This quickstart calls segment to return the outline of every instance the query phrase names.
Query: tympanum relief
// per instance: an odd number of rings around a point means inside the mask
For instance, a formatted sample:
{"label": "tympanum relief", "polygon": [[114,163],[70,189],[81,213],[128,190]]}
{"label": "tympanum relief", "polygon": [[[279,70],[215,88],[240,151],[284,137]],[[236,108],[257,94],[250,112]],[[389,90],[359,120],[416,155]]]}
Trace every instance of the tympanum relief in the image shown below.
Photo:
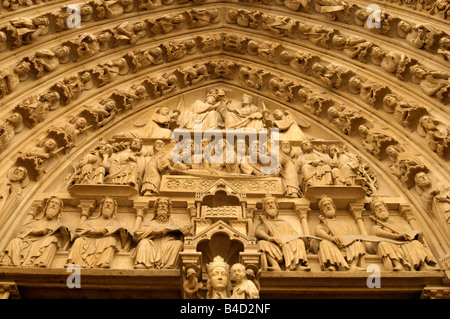
{"label": "tympanum relief", "polygon": [[[436,271],[440,269],[420,229],[416,229],[398,212],[398,201],[378,188],[376,173],[370,170],[370,165],[350,145],[328,133],[317,133],[316,124],[311,118],[250,92],[241,92],[226,86],[211,86],[197,91],[204,93],[173,98],[157,107],[142,110],[144,116],[134,117],[107,136],[98,139],[86,153],[80,154],[66,175],[52,189],[63,197],[52,196],[34,206],[34,210],[19,228],[2,253],[2,265],[8,267],[31,267],[52,268],[67,267],[73,264],[83,268],[135,269],[139,271],[157,271],[161,269],[180,271],[182,278],[181,293],[183,298],[206,299],[224,298],[245,299],[259,298],[261,272],[290,272],[365,271],[367,255],[387,271]],[[47,170],[53,169],[59,153],[74,152],[86,131],[113,117],[119,100],[101,100],[98,106],[83,109],[82,116],[71,119],[66,126],[55,126],[48,132],[53,138],[48,137],[21,156],[22,165],[13,172],[3,205],[2,219],[7,220],[29,178],[36,180]],[[420,172],[409,156],[407,161],[401,159],[402,149],[396,153],[389,148],[399,145],[386,134],[376,132],[358,118],[353,126],[333,121],[333,125],[345,128],[347,133],[357,129],[363,137],[363,146],[378,156],[396,156],[392,169],[402,182],[415,184]],[[445,191],[429,191],[425,184],[427,204],[444,217]],[[335,120],[346,119],[338,114],[347,110],[328,107],[326,114]],[[381,200],[373,198],[386,198],[391,208],[383,203],[385,215],[378,212]],[[230,254],[226,255],[218,247],[230,245]],[[388,227],[391,219],[386,212],[391,213],[396,223]],[[66,208],[72,212],[64,214]]]}

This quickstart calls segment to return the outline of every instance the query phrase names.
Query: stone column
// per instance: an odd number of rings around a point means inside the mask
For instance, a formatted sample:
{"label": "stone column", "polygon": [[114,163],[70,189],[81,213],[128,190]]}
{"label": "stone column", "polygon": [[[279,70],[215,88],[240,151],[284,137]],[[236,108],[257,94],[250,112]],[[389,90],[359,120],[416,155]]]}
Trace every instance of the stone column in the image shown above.
{"label": "stone column", "polygon": [[308,215],[308,214],[311,210],[310,208],[310,204],[296,204],[295,207],[295,211],[301,223],[301,224],[303,235],[310,235],[309,227],[307,219]]}
{"label": "stone column", "polygon": [[[364,220],[363,222],[362,214],[365,209],[364,207],[364,203],[349,203],[348,209],[351,215],[352,215],[356,222],[359,230],[362,235],[368,235],[367,231],[364,225]],[[363,243],[365,248],[368,253],[374,254],[375,252],[375,248],[373,247],[373,243],[368,242],[364,241]]]}
{"label": "stone column", "polygon": [[364,203],[349,203],[348,209],[351,214],[355,220],[357,224],[359,230],[362,235],[367,235],[367,231],[364,225],[364,223],[362,217],[362,213],[365,209],[364,207]]}
{"label": "stone column", "polygon": [[146,213],[148,208],[148,204],[146,203],[134,203],[134,207],[136,214],[136,218],[134,227],[135,229],[139,229],[144,218],[145,213]]}

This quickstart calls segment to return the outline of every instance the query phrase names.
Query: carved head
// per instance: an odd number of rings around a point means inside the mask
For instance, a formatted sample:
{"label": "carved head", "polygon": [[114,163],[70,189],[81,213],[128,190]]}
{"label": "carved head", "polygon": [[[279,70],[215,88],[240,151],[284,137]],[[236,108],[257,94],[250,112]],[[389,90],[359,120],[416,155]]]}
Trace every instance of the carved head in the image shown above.
{"label": "carved head", "polygon": [[15,183],[16,182],[20,182],[24,181],[27,177],[28,176],[28,172],[26,168],[22,166],[20,166],[15,168],[9,178],[11,182]]}
{"label": "carved head", "polygon": [[154,213],[155,211],[154,219],[160,223],[164,223],[168,221],[171,215],[172,211],[172,203],[170,199],[166,197],[158,197],[155,202],[154,207]]}
{"label": "carved head", "polygon": [[104,142],[100,144],[99,148],[99,152],[101,155],[108,154],[106,155],[111,156],[113,152],[113,148],[111,144]]}
{"label": "carved head", "polygon": [[278,212],[279,206],[276,198],[270,194],[267,194],[264,198],[262,202],[262,208],[265,215],[267,217],[270,219],[276,218],[278,216]]}
{"label": "carved head", "polygon": [[374,198],[370,204],[370,207],[376,218],[380,219],[381,220],[387,220],[389,216],[389,213],[388,208],[386,203],[379,198]]}
{"label": "carved head", "polygon": [[7,122],[15,127],[16,127],[20,126],[23,122],[23,119],[20,113],[15,112],[5,120],[7,121]]}
{"label": "carved head", "polygon": [[359,93],[363,83],[362,79],[358,76],[353,76],[349,79],[348,84],[348,88],[351,93],[357,94]]}
{"label": "carved head", "polygon": [[164,141],[162,140],[155,140],[153,144],[154,151],[157,153],[158,152],[164,149],[165,145]]}
{"label": "carved head", "polygon": [[49,152],[55,150],[57,146],[57,144],[55,140],[51,138],[47,138],[43,143],[43,146],[47,152]]}
{"label": "carved head", "polygon": [[59,219],[61,216],[63,206],[63,202],[60,198],[55,196],[51,196],[47,201],[45,206],[43,210],[46,218],[49,220],[54,219],[55,217]]}
{"label": "carved head", "polygon": [[133,151],[137,152],[143,149],[143,143],[142,139],[138,138],[133,138],[130,143],[130,149]]}
{"label": "carved head", "polygon": [[416,174],[414,178],[415,183],[418,188],[423,189],[430,187],[432,183],[430,179],[426,173],[424,172],[420,172]]}
{"label": "carved head", "polygon": [[442,37],[439,41],[439,46],[444,49],[446,50],[450,50],[450,36],[446,36]]}
{"label": "carved head", "polygon": [[335,48],[339,50],[341,50],[345,48],[347,41],[346,37],[342,35],[334,35],[332,42]]}
{"label": "carved head", "polygon": [[313,152],[313,148],[312,144],[310,140],[303,140],[300,145],[301,148],[304,153],[309,153]]}
{"label": "carved head", "polygon": [[99,208],[101,216],[106,219],[110,219],[115,217],[117,213],[117,209],[118,205],[116,200],[114,198],[108,197],[104,197],[106,198],[103,198],[100,204],[100,208]]}
{"label": "carved head", "polygon": [[216,256],[213,261],[207,264],[207,272],[208,276],[207,285],[207,299],[210,299],[214,297],[214,292],[223,294],[223,298],[226,298],[230,296],[230,292],[231,284],[229,277],[229,266],[224,260],[221,256]]}
{"label": "carved head", "polygon": [[342,149],[338,146],[337,145],[333,145],[329,147],[328,152],[330,157],[332,158],[336,155],[340,155],[342,153]]}
{"label": "carved head", "polygon": [[277,120],[279,120],[283,118],[284,117],[284,113],[283,110],[279,109],[276,109],[273,113],[274,118]]}
{"label": "carved head", "polygon": [[336,207],[332,199],[332,198],[329,197],[325,195],[323,196],[322,196],[318,203],[318,205],[319,209],[323,215],[327,218],[334,218],[336,213]]}
{"label": "carved head", "polygon": [[281,149],[283,153],[288,154],[292,151],[292,145],[290,141],[281,141],[280,144]]}
{"label": "carved head", "polygon": [[246,269],[244,265],[239,263],[237,263],[233,265],[230,270],[230,274],[231,280],[233,280],[237,282],[238,283],[242,282],[245,279],[246,275]]}
{"label": "carved head", "polygon": [[365,138],[369,133],[369,127],[366,125],[363,124],[358,127],[358,131],[360,135],[360,136]]}
{"label": "carved head", "polygon": [[246,94],[243,94],[242,98],[242,102],[243,106],[245,104],[251,104],[253,99],[250,95]]}

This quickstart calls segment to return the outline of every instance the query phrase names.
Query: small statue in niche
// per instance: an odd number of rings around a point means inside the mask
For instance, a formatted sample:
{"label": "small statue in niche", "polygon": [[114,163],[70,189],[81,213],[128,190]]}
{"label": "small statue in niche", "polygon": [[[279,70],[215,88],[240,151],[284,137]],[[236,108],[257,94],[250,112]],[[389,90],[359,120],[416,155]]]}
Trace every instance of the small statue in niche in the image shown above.
{"label": "small statue in niche", "polygon": [[270,79],[268,83],[268,87],[272,95],[273,95],[287,102],[291,102],[293,100],[294,96],[293,92],[295,88],[299,88],[299,84],[292,81],[288,79],[283,79],[279,77],[272,77],[272,79]]}
{"label": "small statue in niche", "polygon": [[358,240],[349,242],[345,241],[343,237],[356,234],[354,227],[350,224],[336,217],[336,206],[331,198],[323,195],[318,204],[321,213],[319,223],[315,229],[315,235],[324,239],[319,242],[319,260],[322,270],[330,271],[343,270],[348,270],[352,271],[361,270],[365,270],[365,261],[364,259],[366,254],[364,246],[362,242]]}
{"label": "small statue in niche", "polygon": [[255,284],[250,280],[246,278],[246,269],[244,265],[238,263],[231,266],[230,273],[230,280],[237,282],[233,289],[233,293],[232,294],[231,299],[259,299],[259,291]]}
{"label": "small statue in niche", "polygon": [[357,59],[362,62],[366,64],[366,58],[369,54],[373,43],[361,38],[357,36],[352,36],[334,35],[332,41],[333,45],[336,49],[341,50],[349,57],[353,59]]}
{"label": "small statue in niche", "polygon": [[171,217],[172,211],[172,201],[168,198],[162,197],[158,197],[155,202],[154,207],[154,215],[152,219],[143,222],[139,229],[135,231],[134,238],[137,243],[136,247],[132,254],[134,261],[135,268],[140,269],[169,269],[178,267],[179,258],[179,254],[183,246],[183,236],[187,235],[190,231],[190,226],[180,226],[175,223]]}
{"label": "small statue in niche", "polygon": [[252,68],[244,66],[239,69],[239,78],[242,83],[252,88],[258,89],[258,90],[262,88],[264,84],[264,79],[268,74],[269,76],[269,72],[259,68]]}
{"label": "small statue in niche", "polygon": [[210,24],[217,23],[220,21],[220,17],[219,12],[217,9],[207,9],[209,10],[201,9],[193,9],[187,11],[188,19],[187,23],[189,27],[193,28],[202,27],[206,26]]}
{"label": "small statue in niche", "polygon": [[19,166],[20,167],[15,167],[9,170],[7,178],[9,180],[3,180],[0,187],[0,225],[4,225],[6,221],[10,216],[10,214],[17,206],[20,202],[22,191],[29,183],[28,171],[25,167]]}
{"label": "small statue in niche", "polygon": [[394,94],[387,94],[383,99],[383,109],[389,113],[394,113],[394,119],[400,124],[412,130],[414,130],[416,127],[420,118],[429,113],[425,107],[414,105],[408,102]]}
{"label": "small statue in niche", "polygon": [[450,156],[450,130],[448,126],[441,122],[435,119],[428,115],[424,115],[426,116],[421,117],[418,124],[417,131],[419,135],[425,137],[426,140],[431,149],[435,152],[440,156],[446,159]]}
{"label": "small statue in niche", "polygon": [[196,65],[179,68],[177,70],[182,76],[183,86],[188,86],[195,85],[202,82],[208,78],[209,74],[206,65],[202,64],[194,64]]}
{"label": "small statue in niche", "polygon": [[293,148],[291,142],[282,140],[280,143],[279,164],[281,166],[280,173],[279,172],[285,191],[285,197],[292,198],[296,198],[301,196],[301,191],[299,185],[300,185],[297,171],[298,167],[292,153]]}
{"label": "small statue in niche", "polygon": [[156,35],[161,33],[165,34],[170,32],[175,29],[180,29],[184,25],[185,19],[183,15],[179,14],[180,15],[171,16],[163,15],[156,19],[148,19],[147,21],[148,27],[152,35]]}
{"label": "small statue in niche", "polygon": [[16,87],[19,83],[20,81],[18,75],[9,69],[5,68],[0,68],[0,98],[2,98],[6,95],[10,94]]}
{"label": "small statue in niche", "polygon": [[147,160],[141,189],[140,193],[144,196],[154,194],[158,194],[161,182],[162,175],[170,174],[172,169],[173,169],[172,164],[173,164],[172,160],[171,151],[167,150],[164,141],[160,140],[155,140],[153,146],[153,151],[151,157]]}
{"label": "small statue in niche", "polygon": [[88,154],[83,157],[74,167],[74,172],[72,178],[73,183],[80,184],[105,184],[105,177],[109,170],[109,159],[113,153],[113,149],[112,145],[102,140],[97,147],[92,151]]}
{"label": "small statue in niche", "polygon": [[302,178],[302,183],[304,192],[309,186],[329,185],[333,185],[332,174],[330,165],[331,161],[330,157],[315,150],[310,140],[303,140],[301,143],[301,147],[303,154],[299,155],[298,159],[298,163]]}
{"label": "small statue in niche", "polygon": [[50,110],[54,110],[59,106],[60,96],[58,92],[54,91],[49,91],[40,95],[34,95],[30,96],[20,103],[14,107],[13,111],[18,113],[22,116],[24,124],[30,127],[33,127],[39,123],[43,122],[47,117]]}
{"label": "small statue in niche", "polygon": [[63,205],[62,200],[56,196],[52,196],[46,201],[45,205],[40,212],[43,216],[34,216],[33,220],[23,225],[18,234],[8,245],[0,258],[0,265],[7,266],[36,267],[48,267],[52,261],[58,248],[64,248],[73,239],[74,235],[68,226],[64,225],[61,221],[61,216]]}
{"label": "small statue in niche", "polygon": [[44,16],[41,16],[33,18],[19,17],[9,20],[10,25],[4,27],[4,31],[6,34],[11,46],[13,50],[20,47],[24,45],[30,44],[35,41],[41,36],[47,34],[49,30],[49,25],[50,23],[48,18]]}
{"label": "small statue in niche", "polygon": [[188,129],[194,129],[195,123],[197,121],[201,121],[202,129],[203,130],[214,128],[224,128],[224,122],[220,113],[221,107],[224,107],[223,102],[219,93],[218,89],[211,89],[203,100],[197,99],[192,105],[189,112],[185,111],[181,120],[180,121],[180,127],[184,127]]}
{"label": "small statue in niche", "polygon": [[389,167],[393,175],[397,176],[409,189],[414,185],[414,176],[419,172],[428,172],[429,169],[419,160],[418,156],[416,156],[410,152],[406,151],[399,145],[390,145],[385,149],[389,159],[392,163]]}
{"label": "small statue in niche", "polygon": [[147,89],[144,85],[137,83],[139,84],[135,84],[128,88],[123,90],[117,90],[113,92],[110,98],[115,101],[118,108],[123,110],[127,110],[132,109],[135,105],[144,100],[148,97]]}
{"label": "small statue in niche", "polygon": [[71,51],[74,55],[75,61],[79,61],[93,56],[100,51],[100,46],[97,39],[96,35],[89,33],[83,33],[78,36],[77,39],[68,41],[63,43],[63,45],[70,47]]}
{"label": "small statue in niche", "polygon": [[158,65],[164,62],[162,49],[160,47],[156,47],[151,49],[143,49],[133,50],[132,52],[128,52],[124,57],[129,61],[129,63],[132,67],[133,72],[137,72],[141,69],[151,65]]}
{"label": "small statue in niche", "polygon": [[[170,138],[172,133],[174,129],[178,127],[178,119],[181,112],[177,109],[171,111],[166,107],[161,107],[156,110],[151,117],[151,118],[145,125],[142,131],[138,135],[144,138]],[[140,123],[135,123],[136,126],[140,126]]]}
{"label": "small statue in niche", "polygon": [[311,271],[307,260],[305,244],[303,240],[299,238],[299,234],[294,229],[289,222],[278,218],[279,209],[277,199],[271,195],[266,195],[262,202],[264,214],[261,218],[261,223],[255,228],[255,235],[258,240],[258,248],[263,253],[262,258],[262,269],[266,270],[281,271],[280,262],[284,261],[286,271]]}
{"label": "small statue in niche", "polygon": [[82,268],[110,268],[112,260],[116,251],[124,251],[128,250],[131,244],[131,236],[129,232],[116,218],[118,205],[115,199],[108,197],[104,197],[100,204],[98,216],[92,217],[87,220],[78,226],[76,230],[78,237],[74,242],[69,254],[66,265],[75,264]]}
{"label": "small statue in niche", "polygon": [[22,117],[19,113],[15,112],[4,120],[0,120],[0,152],[2,152],[10,143],[16,134],[22,131],[24,127]]}
{"label": "small statue in niche", "polygon": [[128,73],[129,69],[128,64],[124,58],[119,58],[114,60],[109,60],[104,63],[99,64],[93,68],[91,72],[97,87],[101,87],[111,82],[119,75],[123,75]]}
{"label": "small statue in niche", "polygon": [[311,63],[315,62],[315,60],[319,59],[318,56],[303,52],[299,51],[296,51],[293,53],[287,50],[283,50],[280,54],[280,62],[283,64],[289,64],[290,67],[296,71],[303,74],[308,74],[311,67]]}
{"label": "small statue in niche", "polygon": [[253,128],[257,130],[264,127],[263,119],[263,115],[257,106],[253,104],[253,98],[247,94],[243,94],[241,102],[239,107],[233,108],[226,104],[222,111],[222,115],[225,119],[225,128]]}
{"label": "small statue in niche", "polygon": [[203,287],[203,283],[202,282],[198,280],[198,277],[197,270],[191,267],[187,268],[183,266],[182,271],[183,269],[183,274],[185,275],[185,279],[183,283],[183,299],[204,299],[199,295],[199,290]]}
{"label": "small statue in niche", "polygon": [[331,159],[330,165],[332,169],[332,173],[334,185],[339,185],[352,186],[356,185],[356,181],[357,173],[360,167],[360,162],[356,155],[342,150],[339,146],[333,145],[328,148],[329,155]]}
{"label": "small statue in niche", "polygon": [[279,140],[300,140],[306,139],[306,136],[302,130],[301,127],[307,128],[311,125],[306,121],[302,119],[298,120],[294,119],[294,118],[289,111],[278,108],[273,111],[272,127],[279,129]]}
{"label": "small statue in niche", "polygon": [[327,115],[330,121],[336,125],[342,133],[349,135],[353,134],[354,132],[359,126],[367,121],[361,114],[360,110],[352,110],[339,105],[336,105],[329,107],[327,111]]}
{"label": "small statue in niche", "polygon": [[113,41],[112,46],[115,47],[128,44],[135,45],[140,39],[144,38],[147,34],[147,25],[144,21],[140,21],[132,23],[127,21],[128,22],[124,22],[112,30],[113,38],[112,36]]}
{"label": "small statue in niche", "polygon": [[324,92],[317,93],[305,87],[301,87],[298,91],[298,96],[300,101],[304,103],[304,107],[311,113],[320,117],[324,111],[328,109],[334,103],[333,100],[325,96]]}
{"label": "small statue in niche", "polygon": [[292,38],[294,37],[294,31],[299,21],[297,21],[285,16],[274,16],[270,15],[262,14],[261,18],[262,24],[262,28],[268,30],[273,34],[277,36]]}
{"label": "small statue in niche", "polygon": [[83,112],[81,113],[86,112],[90,114],[94,114],[97,123],[97,127],[101,127],[107,124],[112,121],[117,113],[117,111],[116,102],[112,99],[111,98],[107,98],[102,100],[98,103],[89,109],[82,111]]}
{"label": "small statue in niche", "polygon": [[[46,172],[57,163],[57,158],[55,158],[58,154],[61,151],[65,148],[64,146],[59,148],[57,143],[54,139],[50,138],[45,138],[29,151],[24,153],[22,156],[18,157],[16,161],[18,165],[26,167],[32,180],[37,180],[42,174]],[[54,161],[50,161],[54,158]]]}
{"label": "small statue in niche", "polygon": [[[377,236],[397,240],[405,243],[398,245],[394,245],[390,243],[380,242],[378,245],[378,252],[381,256],[384,264],[387,269],[397,271],[402,270],[402,266],[408,270],[429,271],[438,270],[437,263],[428,249],[423,243],[423,233],[417,230],[412,230],[406,225],[389,220],[389,213],[387,205],[380,199],[374,199],[371,203],[371,208],[374,214],[372,218],[375,222],[371,232]],[[386,259],[389,255],[390,260]]]}
{"label": "small statue in niche", "polygon": [[167,73],[159,74],[148,79],[144,80],[144,85],[148,86],[150,89],[151,96],[155,98],[168,94],[174,91],[177,87],[178,78],[175,74]]}
{"label": "small statue in niche", "polygon": [[250,55],[254,55],[265,61],[272,63],[277,63],[278,59],[279,51],[282,47],[279,43],[276,43],[265,41],[261,43],[253,40],[250,40],[247,45],[247,51]]}
{"label": "small statue in niche", "polygon": [[231,289],[232,285],[229,276],[229,266],[224,260],[221,256],[216,256],[213,261],[212,261],[206,265],[208,279],[207,280],[207,290],[206,299],[229,299],[231,296]]}
{"label": "small statue in niche", "polygon": [[420,172],[415,175],[414,180],[415,184],[415,188],[417,192],[425,203],[427,208],[431,210],[432,213],[444,219],[446,223],[450,225],[450,186],[440,184],[434,185],[429,176],[424,172]]}
{"label": "small statue in niche", "polygon": [[145,167],[145,158],[143,152],[143,141],[139,138],[134,138],[128,143],[126,143],[126,148],[115,153],[109,158],[109,174],[106,182],[107,184],[122,185],[128,185],[134,187],[139,190],[141,186]]}
{"label": "small statue in niche", "polygon": [[89,71],[79,73],[75,74],[65,77],[62,81],[57,81],[52,87],[53,90],[59,93],[61,103],[64,105],[68,105],[74,100],[81,96],[84,90],[88,90],[92,88],[93,84],[91,74]]}
{"label": "small statue in niche", "polygon": [[392,137],[383,132],[384,131],[376,130],[370,126],[373,125],[366,123],[368,124],[363,124],[359,126],[358,130],[359,134],[363,139],[361,143],[364,148],[370,153],[380,159],[383,157],[387,146],[392,145],[398,144],[398,142]]}
{"label": "small statue in niche", "polygon": [[447,104],[450,99],[450,87],[449,74],[443,71],[437,70],[432,70],[427,67],[416,64],[411,66],[409,70],[411,75],[411,80],[419,85],[424,93],[429,96],[436,96],[442,104]]}

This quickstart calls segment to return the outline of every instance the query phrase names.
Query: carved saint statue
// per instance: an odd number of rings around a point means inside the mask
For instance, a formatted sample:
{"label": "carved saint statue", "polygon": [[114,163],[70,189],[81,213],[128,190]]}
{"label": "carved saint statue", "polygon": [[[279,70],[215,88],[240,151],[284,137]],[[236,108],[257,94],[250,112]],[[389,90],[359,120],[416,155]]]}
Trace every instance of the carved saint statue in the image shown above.
{"label": "carved saint statue", "polygon": [[306,254],[305,244],[303,240],[299,238],[299,234],[295,231],[289,222],[278,218],[278,204],[276,198],[267,194],[263,201],[263,207],[264,215],[261,219],[261,223],[256,227],[255,234],[256,238],[259,239],[258,244],[259,251],[263,252],[262,259],[262,268],[265,270],[281,271],[280,262],[284,261],[286,270],[298,270],[308,271],[310,270],[307,259]]}
{"label": "carved saint statue", "polygon": [[79,225],[76,230],[78,237],[75,241],[70,251],[66,265],[75,264],[82,268],[110,268],[112,260],[116,251],[127,250],[131,242],[131,237],[128,231],[115,217],[117,213],[117,202],[112,198],[106,197],[101,201],[98,216],[92,217]]}
{"label": "carved saint statue", "polygon": [[0,187],[0,225],[4,225],[5,221],[10,217],[10,212],[19,204],[22,193],[22,189],[27,186],[29,182],[28,173],[27,168],[20,166],[18,167],[12,168],[8,174],[8,181],[3,181]]}
{"label": "carved saint statue", "polygon": [[225,128],[252,128],[257,130],[264,127],[263,119],[263,115],[260,111],[258,107],[252,103],[252,97],[247,94],[243,94],[241,103],[240,107],[236,108],[232,108],[227,105],[223,108],[221,112],[225,119]]}
{"label": "carved saint statue", "polygon": [[191,107],[190,112],[185,112],[183,119],[183,122],[179,125],[188,129],[194,129],[195,121],[201,121],[202,130],[206,130],[212,128],[224,128],[224,125],[222,117],[219,111],[220,108],[223,104],[219,90],[215,89],[211,89],[207,94],[204,100],[196,100]]}
{"label": "carved saint statue", "polygon": [[155,216],[150,220],[144,221],[139,229],[135,231],[134,236],[136,242],[138,243],[132,255],[134,259],[135,268],[166,269],[175,268],[178,266],[179,254],[183,246],[182,237],[190,232],[190,226],[179,226],[171,219],[172,209],[172,204],[170,198],[158,197],[155,203]]}
{"label": "carved saint statue", "polygon": [[355,185],[356,181],[355,180],[359,169],[360,163],[357,157],[353,154],[348,152],[344,152],[341,148],[335,145],[333,145],[328,149],[331,160],[331,163],[333,179],[335,185],[340,185],[351,186]]}
{"label": "carved saint statue", "polygon": [[48,267],[52,261],[58,248],[64,248],[67,243],[72,239],[72,232],[61,221],[61,215],[63,204],[60,198],[52,196],[47,201],[42,211],[43,216],[37,216],[31,221],[22,226],[17,237],[11,241],[0,258],[0,264],[6,266],[39,267]]}
{"label": "carved saint statue", "polygon": [[423,243],[423,234],[419,231],[411,229],[403,224],[389,220],[389,213],[387,205],[380,199],[374,199],[371,204],[371,208],[375,216],[372,219],[376,222],[372,228],[372,233],[377,236],[396,240],[404,243],[399,245],[385,242],[378,243],[378,253],[383,260],[385,267],[389,270],[399,271],[404,269],[409,270],[414,270],[427,271],[438,270],[437,264],[432,255]]}
{"label": "carved saint statue", "polygon": [[366,254],[364,246],[361,241],[344,241],[344,237],[357,234],[353,226],[345,221],[341,220],[336,217],[336,207],[333,201],[330,197],[324,196],[319,200],[318,206],[322,215],[318,218],[322,219],[315,229],[315,235],[322,238],[319,244],[319,261],[323,270],[331,271],[342,270],[364,270],[364,258]]}
{"label": "carved saint statue", "polygon": [[303,154],[298,157],[298,162],[303,180],[303,188],[305,191],[308,186],[326,185],[332,185],[333,183],[330,164],[330,158],[321,153],[315,151],[310,141],[309,140],[305,140],[301,142],[301,147]]}
{"label": "carved saint statue", "polygon": [[123,185],[131,185],[129,186],[140,188],[145,166],[145,158],[142,153],[143,141],[138,138],[133,138],[130,142],[127,148],[112,155],[109,164],[109,175],[107,181],[108,184]]}

